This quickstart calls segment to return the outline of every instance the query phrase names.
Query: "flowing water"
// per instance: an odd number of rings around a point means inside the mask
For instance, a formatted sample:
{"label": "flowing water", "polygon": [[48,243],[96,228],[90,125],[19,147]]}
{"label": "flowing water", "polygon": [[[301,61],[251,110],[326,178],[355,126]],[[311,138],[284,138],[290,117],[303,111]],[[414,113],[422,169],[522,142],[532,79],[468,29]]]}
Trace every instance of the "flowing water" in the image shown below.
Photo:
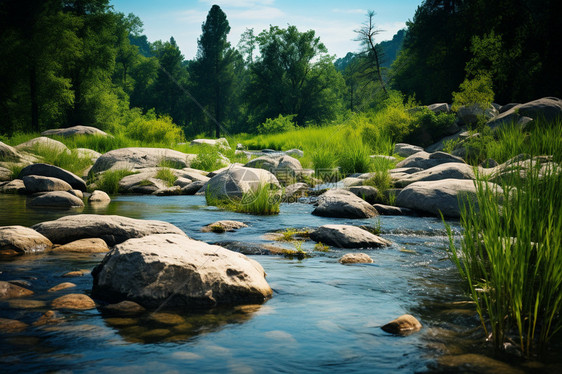
{"label": "flowing water", "polygon": [[[25,197],[0,195],[0,225],[31,225],[70,214],[82,213],[115,214],[136,218],[168,221],[184,230],[190,237],[210,243],[221,241],[237,241],[249,243],[272,243],[263,234],[289,228],[311,228],[330,223],[381,226],[381,236],[393,242],[389,248],[367,250],[375,264],[341,265],[337,261],[340,256],[351,251],[334,249],[326,253],[313,251],[313,242],[304,242],[303,249],[313,253],[314,257],[301,260],[275,256],[252,256],[265,268],[274,296],[264,304],[215,309],[208,311],[162,311],[127,318],[107,314],[97,309],[79,312],[59,311],[65,322],[59,324],[33,327],[32,323],[46,311],[51,300],[65,293],[90,293],[93,277],[62,278],[63,273],[81,269],[91,270],[105,255],[47,254],[23,256],[12,260],[0,260],[0,281],[19,279],[29,282],[34,295],[26,298],[0,302],[0,318],[16,319],[31,325],[21,332],[0,332],[1,351],[0,356],[1,372],[104,372],[116,370],[128,372],[287,372],[356,372],[395,373],[456,371],[464,362],[482,361],[474,372],[508,372],[515,367],[488,358],[493,354],[486,344],[474,309],[462,291],[462,284],[444,249],[447,240],[442,220],[425,217],[384,217],[360,220],[325,218],[311,215],[312,206],[305,204],[282,204],[280,215],[262,217],[223,211],[207,206],[202,196],[155,197],[149,196],[118,196],[108,207],[95,210],[88,206],[82,211],[45,211],[26,207]],[[394,336],[381,331],[380,326],[405,313],[415,315],[424,326],[420,332],[407,336]],[[243,221],[250,226],[233,233],[200,233],[201,226],[223,219]],[[74,282],[77,287],[55,293],[46,292],[51,287],[65,281]],[[531,368],[509,360],[519,370],[549,371],[550,366],[538,363]],[[459,224],[450,221],[456,231]]]}

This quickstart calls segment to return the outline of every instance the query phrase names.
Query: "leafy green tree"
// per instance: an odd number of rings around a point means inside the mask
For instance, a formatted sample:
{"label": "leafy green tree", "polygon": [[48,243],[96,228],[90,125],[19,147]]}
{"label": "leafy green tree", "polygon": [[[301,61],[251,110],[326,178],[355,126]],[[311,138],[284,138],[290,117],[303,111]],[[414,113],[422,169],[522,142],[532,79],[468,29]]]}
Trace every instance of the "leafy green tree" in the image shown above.
{"label": "leafy green tree", "polygon": [[227,38],[230,28],[226,15],[218,5],[213,5],[208,14],[205,22],[202,26],[202,34],[198,41],[198,48],[197,57],[192,66],[195,75],[196,89],[199,101],[211,114],[207,120],[214,128],[216,138],[220,137],[222,123],[229,112],[228,103],[234,80],[234,68],[235,50],[231,48]]}
{"label": "leafy green tree", "polygon": [[295,121],[301,127],[310,121],[319,123],[333,119],[342,108],[342,95],[345,88],[344,80],[333,64],[333,57],[328,55],[325,47],[315,35],[314,30],[300,33],[294,25],[284,29],[272,25],[269,30],[262,31],[257,38],[260,51],[259,56],[251,67],[251,77],[246,93],[250,111],[249,120],[254,126],[263,122],[268,118],[276,118],[279,114],[286,115],[296,114]]}

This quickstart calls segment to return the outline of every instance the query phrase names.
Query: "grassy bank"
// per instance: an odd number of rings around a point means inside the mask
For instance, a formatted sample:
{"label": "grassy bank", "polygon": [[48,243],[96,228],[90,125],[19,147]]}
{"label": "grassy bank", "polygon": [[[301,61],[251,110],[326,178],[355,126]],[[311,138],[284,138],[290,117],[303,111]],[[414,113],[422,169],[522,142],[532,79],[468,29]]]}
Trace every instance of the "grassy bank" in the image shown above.
{"label": "grassy bank", "polygon": [[507,343],[514,342],[524,355],[528,357],[543,350],[555,334],[562,329],[560,310],[562,306],[562,241],[562,174],[559,169],[537,167],[526,173],[514,173],[512,179],[503,184],[502,204],[498,203],[498,196],[480,177],[477,183],[477,209],[475,205],[466,205],[461,217],[461,224],[464,229],[460,245],[456,245],[453,236],[449,230],[449,253],[451,258],[467,282],[467,287],[476,307],[487,336],[491,334],[492,342],[497,349],[504,349]]}

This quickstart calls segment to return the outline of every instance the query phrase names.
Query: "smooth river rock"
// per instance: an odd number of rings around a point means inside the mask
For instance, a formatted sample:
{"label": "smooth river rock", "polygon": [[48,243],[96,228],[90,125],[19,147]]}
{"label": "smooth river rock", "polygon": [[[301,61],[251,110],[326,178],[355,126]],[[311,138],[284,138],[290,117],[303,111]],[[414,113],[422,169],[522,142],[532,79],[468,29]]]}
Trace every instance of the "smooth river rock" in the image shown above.
{"label": "smooth river rock", "polygon": [[241,199],[243,195],[251,191],[256,191],[259,185],[268,185],[274,189],[281,189],[280,185],[277,179],[273,174],[266,170],[247,167],[231,166],[211,178],[207,183],[207,187],[206,194],[210,194],[211,197],[221,200],[234,199]]}
{"label": "smooth river rock", "polygon": [[68,192],[62,191],[54,191],[45,193],[33,198],[29,203],[30,206],[35,207],[44,207],[67,208],[80,208],[85,206],[83,200]]}
{"label": "smooth river rock", "polygon": [[318,197],[318,205],[311,214],[326,217],[351,218],[368,218],[378,215],[377,211],[368,203],[351,192],[346,190],[338,189],[329,190]]}
{"label": "smooth river rock", "polygon": [[0,299],[10,299],[28,296],[33,294],[33,291],[27,289],[23,287],[18,286],[5,281],[0,281]]}
{"label": "smooth river rock", "polygon": [[408,157],[419,152],[421,152],[425,150],[421,147],[405,143],[396,143],[394,149],[394,153],[395,153],[402,157]]}
{"label": "smooth river rock", "polygon": [[94,174],[111,169],[140,169],[154,167],[158,167],[163,162],[173,163],[178,167],[189,167],[193,159],[197,156],[193,154],[187,154],[174,150],[163,148],[122,148],[107,152],[99,157],[96,161],[91,170]]}
{"label": "smooth river rock", "polygon": [[95,127],[78,125],[73,127],[54,129],[50,129],[42,132],[41,135],[44,136],[61,136],[65,137],[79,135],[91,135],[106,136],[110,136],[105,132]]}
{"label": "smooth river rock", "polygon": [[193,240],[181,235],[163,234],[129,240],[116,246],[93,271],[94,281],[92,293],[95,297],[109,301],[132,300],[147,308],[153,308],[162,306],[171,307],[188,307],[201,306],[210,307],[221,304],[261,303],[271,296],[273,292],[265,279],[265,272],[259,263],[241,254],[230,251],[224,248]]}
{"label": "smooth river rock", "polygon": [[475,178],[474,168],[472,166],[462,163],[455,162],[453,163],[448,163],[442,164],[411,174],[402,174],[392,173],[391,176],[396,187],[404,187],[412,183],[422,181],[430,181],[446,179],[461,179],[474,180]]}
{"label": "smooth river rock", "polygon": [[94,190],[88,199],[88,202],[91,203],[106,204],[110,203],[111,199],[107,193],[103,191],[99,190]]}
{"label": "smooth river rock", "polygon": [[29,254],[42,252],[51,248],[53,244],[48,238],[33,229],[21,226],[4,226],[0,228],[0,251],[14,251],[18,254]]}
{"label": "smooth river rock", "polygon": [[310,238],[314,241],[340,248],[376,248],[391,245],[389,241],[358,227],[347,225],[330,224],[319,227],[310,233]]}
{"label": "smooth river rock", "polygon": [[0,142],[0,161],[11,161],[15,162],[20,160],[21,157],[17,150],[13,147],[6,144],[2,142]]}
{"label": "smooth river rock", "polygon": [[420,330],[422,327],[421,323],[414,317],[408,314],[405,314],[401,316],[386,324],[381,327],[382,330],[389,333],[401,335],[406,335]]}
{"label": "smooth river rock", "polygon": [[87,238],[70,242],[66,244],[60,245],[56,245],[52,248],[51,252],[60,253],[104,253],[109,251],[109,248],[104,240],[99,238]]}
{"label": "smooth river rock", "polygon": [[374,262],[372,258],[368,255],[364,253],[347,253],[338,260],[339,263],[345,264],[366,263],[372,263]]}
{"label": "smooth river rock", "polygon": [[31,194],[40,192],[63,191],[68,191],[73,189],[67,182],[57,178],[31,175],[28,176],[24,176],[22,179],[26,189],[27,193]]}
{"label": "smooth river rock", "polygon": [[20,144],[15,147],[18,150],[25,150],[32,151],[37,148],[50,149],[55,151],[59,153],[66,152],[71,152],[62,142],[49,138],[41,136],[41,137],[34,138],[26,142]]}
{"label": "smooth river rock", "polygon": [[241,228],[248,227],[245,223],[237,221],[229,220],[222,220],[210,224],[205,226],[200,230],[203,232],[215,232],[219,233],[224,232],[231,232]]}
{"label": "smooth river rock", "polygon": [[19,175],[20,178],[31,175],[50,177],[57,178],[66,182],[73,188],[81,191],[85,191],[87,190],[85,181],[79,177],[74,174],[59,167],[47,164],[37,163],[28,166],[22,169]]}
{"label": "smooth river rock", "polygon": [[128,239],[141,237],[154,234],[175,234],[186,236],[184,232],[175,226],[169,223],[161,221],[135,219],[121,216],[113,215],[82,214],[63,217],[53,221],[44,222],[33,226],[35,230],[49,238],[53,243],[64,244],[77,240],[94,237],[101,238],[110,246],[121,243]]}
{"label": "smooth river rock", "polygon": [[428,169],[441,164],[450,163],[466,163],[461,157],[454,156],[450,154],[443,152],[436,152],[432,153],[424,152],[419,152],[408,157],[397,164],[395,168],[409,168],[411,167],[424,169]]}
{"label": "smooth river rock", "polygon": [[52,308],[57,309],[85,310],[87,310],[95,308],[95,302],[91,298],[86,295],[80,294],[68,294],[55,299],[51,303]]}
{"label": "smooth river rock", "polygon": [[[416,182],[409,185],[398,194],[395,204],[398,206],[428,213],[432,215],[439,216],[441,212],[445,217],[458,218],[461,212],[459,199],[463,200],[468,199],[475,201],[476,190],[474,181],[470,180],[446,179],[445,180]],[[490,182],[490,188],[496,189],[500,194],[502,190],[500,187]]]}

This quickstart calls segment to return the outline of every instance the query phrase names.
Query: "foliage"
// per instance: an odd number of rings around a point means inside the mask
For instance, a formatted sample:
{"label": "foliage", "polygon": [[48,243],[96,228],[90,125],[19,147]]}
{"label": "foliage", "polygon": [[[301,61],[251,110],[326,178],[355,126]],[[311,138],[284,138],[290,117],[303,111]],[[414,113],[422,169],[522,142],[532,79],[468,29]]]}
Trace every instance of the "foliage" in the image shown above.
{"label": "foliage", "polygon": [[177,177],[170,168],[160,168],[157,173],[155,177],[166,182],[168,186],[169,187],[173,186],[174,183],[177,179]]}
{"label": "foliage", "polygon": [[205,195],[207,204],[219,207],[219,208],[231,210],[236,212],[253,214],[258,215],[271,215],[278,214],[280,210],[280,203],[281,197],[268,183],[262,183],[257,186],[255,190],[251,190],[244,194],[241,199],[233,199],[223,200],[216,198],[208,188]]}
{"label": "foliage", "polygon": [[[502,185],[504,191],[500,195],[480,176],[477,181],[477,207],[473,204],[464,205],[461,215],[461,224],[464,229],[459,248],[455,243],[454,237],[449,226],[449,255],[467,282],[468,288],[476,307],[486,334],[491,333],[491,340],[497,349],[503,349],[505,342],[515,340],[522,352],[527,356],[541,352],[552,338],[562,329],[562,320],[559,312],[562,305],[562,295],[559,291],[562,283],[562,217],[559,213],[562,209],[562,193],[560,189],[562,173],[552,168],[546,170],[536,167],[522,175],[516,171],[509,182]],[[498,204],[498,198],[503,200],[503,204]]]}
{"label": "foliage", "polygon": [[330,251],[330,247],[320,242],[319,242],[315,244],[314,249],[315,251],[324,252],[328,252]]}
{"label": "foliage", "polygon": [[338,157],[337,161],[340,168],[340,172],[345,175],[355,173],[365,173],[371,170],[370,148],[364,144],[360,139],[350,142],[345,146],[340,148],[338,152]]}
{"label": "foliage", "polygon": [[153,110],[144,115],[141,114],[139,109],[137,108],[128,112],[126,121],[127,125],[125,131],[126,135],[133,139],[139,140],[150,143],[159,143],[166,144],[169,146],[185,140],[182,129],[173,123],[171,117],[167,116],[157,116]]}
{"label": "foliage", "polygon": [[453,103],[452,107],[453,111],[457,111],[460,107],[465,106],[475,105],[482,109],[487,109],[494,100],[494,94],[492,86],[492,80],[490,76],[486,74],[480,74],[472,79],[466,79],[460,84],[458,92],[452,92],[453,99]]}
{"label": "foliage", "polygon": [[203,144],[197,147],[198,148],[196,152],[198,153],[195,159],[191,162],[191,167],[196,169],[208,171],[212,171],[217,170],[226,165],[224,165],[221,159],[221,155],[218,148],[210,145]]}
{"label": "foliage", "polygon": [[93,164],[91,159],[86,157],[80,157],[76,150],[67,151],[61,151],[55,148],[54,148],[37,144],[30,149],[30,152],[40,157],[44,163],[60,167],[76,174],[79,174]]}
{"label": "foliage", "polygon": [[258,134],[271,134],[285,132],[290,131],[296,129],[293,121],[296,115],[288,115],[284,116],[280,114],[277,118],[271,119],[272,118],[267,118],[264,123],[260,124],[257,129]]}
{"label": "foliage", "polygon": [[109,194],[116,194],[119,190],[119,184],[120,180],[129,175],[135,174],[136,173],[129,170],[123,169],[116,170],[109,170],[102,173],[95,182],[96,189],[101,190]]}

